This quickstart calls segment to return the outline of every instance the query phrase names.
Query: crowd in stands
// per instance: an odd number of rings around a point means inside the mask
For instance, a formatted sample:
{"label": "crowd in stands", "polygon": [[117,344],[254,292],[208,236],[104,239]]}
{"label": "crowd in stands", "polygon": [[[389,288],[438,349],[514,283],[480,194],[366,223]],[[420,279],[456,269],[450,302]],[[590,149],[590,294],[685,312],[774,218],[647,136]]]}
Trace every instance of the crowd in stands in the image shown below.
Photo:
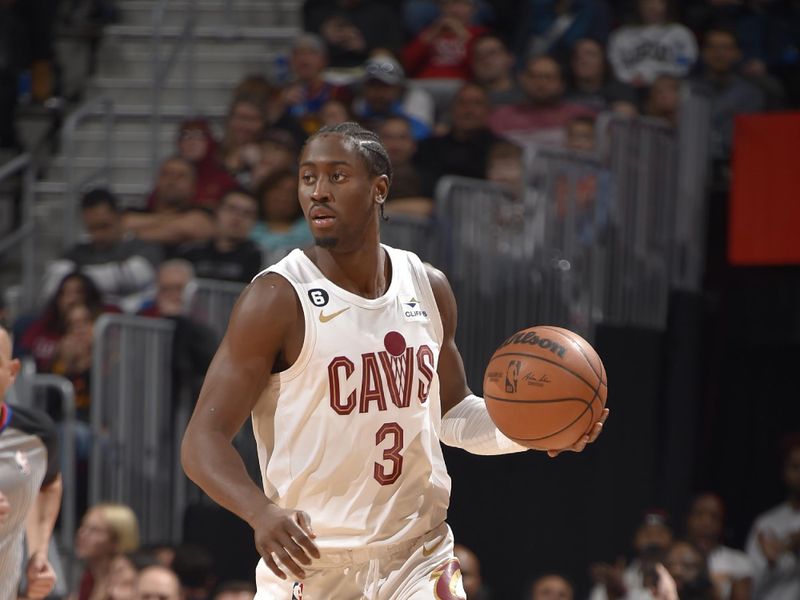
{"label": "crowd in stands", "polygon": [[[612,564],[596,563],[590,569],[594,583],[589,600],[793,600],[800,593],[800,439],[792,437],[785,447],[783,476],[787,491],[786,501],[757,517],[752,525],[745,550],[726,546],[725,503],[718,495],[708,492],[699,493],[692,499],[682,523],[673,522],[663,510],[646,510],[632,537],[632,553],[620,548],[620,557]],[[75,554],[84,566],[71,597],[77,600],[148,600],[153,597],[174,600],[246,600],[253,597],[254,582],[220,577],[208,550],[198,546],[161,543],[140,546],[137,517],[130,508],[121,504],[105,503],[89,507],[83,516],[75,538]],[[470,600],[489,600],[493,598],[491,586],[483,577],[479,558],[472,549],[456,544],[455,553],[460,562],[464,588]],[[524,600],[573,600],[576,596],[572,582],[560,573],[543,573],[532,577]]]}
{"label": "crowd in stands", "polygon": [[[297,158],[305,139],[321,127],[355,119],[378,132],[391,157],[395,175],[385,211],[429,217],[438,180],[449,174],[493,181],[518,197],[523,191],[523,148],[530,143],[564,147],[575,152],[594,153],[599,114],[655,117],[672,128],[677,125],[685,90],[694,85],[711,96],[712,158],[724,165],[730,158],[735,115],[800,106],[800,3],[792,0],[642,0],[626,3],[610,0],[533,0],[514,2],[471,0],[305,0],[302,16],[305,32],[293,39],[286,74],[253,73],[233,89],[224,124],[191,114],[177,128],[173,153],[160,166],[151,191],[137,210],[123,209],[111,189],[88,189],[81,201],[84,239],[49,265],[42,283],[41,308],[18,318],[14,325],[15,355],[32,357],[39,371],[63,374],[75,385],[79,420],[88,425],[93,323],[105,311],[179,320],[174,369],[188,378],[201,378],[217,343],[212,331],[189,318],[187,299],[195,277],[246,283],[265,266],[312,240],[296,198]],[[800,598],[800,445],[787,452],[786,481],[790,495],[786,504],[757,518],[745,553],[723,546],[724,501],[710,493],[696,497],[685,526],[673,531],[665,514],[649,512],[634,536],[635,558],[629,564],[595,564],[593,600],[650,599],[659,574],[654,563],[663,563],[675,581],[681,600],[787,600]],[[148,552],[138,548],[135,517],[120,506],[91,507],[78,532],[76,553],[87,565],[77,593],[78,600],[170,598],[251,598],[252,584],[234,582],[217,587],[211,572],[188,581],[180,569],[181,552]],[[531,584],[531,600],[573,599],[572,586],[553,573]],[[464,580],[472,598],[488,598],[475,554],[462,547]],[[0,82],[10,81],[19,74],[18,55],[0,48]],[[4,1],[0,10],[19,24],[35,0]],[[46,78],[52,49],[32,47],[27,59]],[[0,122],[0,145],[16,145],[11,126]],[[78,448],[78,460],[86,460],[87,452]],[[50,92],[33,90],[38,98]]]}

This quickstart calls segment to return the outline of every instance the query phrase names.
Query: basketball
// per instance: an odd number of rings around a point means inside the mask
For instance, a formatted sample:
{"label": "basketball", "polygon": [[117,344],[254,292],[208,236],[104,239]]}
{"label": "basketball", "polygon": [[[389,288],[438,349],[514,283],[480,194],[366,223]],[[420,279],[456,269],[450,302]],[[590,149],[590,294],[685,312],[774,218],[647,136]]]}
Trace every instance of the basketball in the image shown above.
{"label": "basketball", "polygon": [[536,326],[519,331],[507,339],[494,353],[487,366],[484,377],[484,397],[489,414],[496,425],[505,435],[521,445],[540,450],[560,450],[571,446],[589,431],[599,419],[606,404],[607,388],[606,372],[601,360],[592,346],[580,336],[566,329],[552,326]]}

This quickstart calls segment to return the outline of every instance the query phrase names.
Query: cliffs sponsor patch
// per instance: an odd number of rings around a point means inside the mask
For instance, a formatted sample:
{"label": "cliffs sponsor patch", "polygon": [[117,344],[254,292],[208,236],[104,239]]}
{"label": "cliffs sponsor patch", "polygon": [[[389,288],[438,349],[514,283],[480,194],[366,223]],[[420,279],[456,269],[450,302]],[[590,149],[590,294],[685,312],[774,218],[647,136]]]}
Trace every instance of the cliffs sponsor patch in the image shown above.
{"label": "cliffs sponsor patch", "polygon": [[401,296],[401,308],[405,320],[410,322],[417,321],[429,321],[429,316],[427,311],[415,296]]}

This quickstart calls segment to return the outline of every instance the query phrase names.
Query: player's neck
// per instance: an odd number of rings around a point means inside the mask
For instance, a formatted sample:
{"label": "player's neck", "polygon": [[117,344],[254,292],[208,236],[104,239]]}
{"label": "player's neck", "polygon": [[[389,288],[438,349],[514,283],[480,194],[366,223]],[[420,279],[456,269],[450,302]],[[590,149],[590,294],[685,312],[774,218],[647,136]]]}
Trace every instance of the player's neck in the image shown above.
{"label": "player's neck", "polygon": [[352,252],[341,253],[315,246],[313,258],[318,267],[329,280],[341,288],[363,297],[373,299],[382,296],[388,288],[391,277],[391,265],[387,255],[379,243],[365,243],[359,248]]}

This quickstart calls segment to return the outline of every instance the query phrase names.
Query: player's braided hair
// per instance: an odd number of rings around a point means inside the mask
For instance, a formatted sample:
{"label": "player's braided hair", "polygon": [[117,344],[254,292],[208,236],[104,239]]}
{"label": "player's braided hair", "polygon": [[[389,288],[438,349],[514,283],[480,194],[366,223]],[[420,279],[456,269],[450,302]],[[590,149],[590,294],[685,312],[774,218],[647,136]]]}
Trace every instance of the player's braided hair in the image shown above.
{"label": "player's braided hair", "polygon": [[[341,135],[353,146],[364,161],[371,176],[386,175],[390,185],[394,174],[389,156],[378,135],[354,122],[345,122],[335,125],[322,127],[307,140],[306,144],[319,136],[326,134],[336,134]],[[386,220],[384,214],[384,203],[380,204],[381,217]]]}

